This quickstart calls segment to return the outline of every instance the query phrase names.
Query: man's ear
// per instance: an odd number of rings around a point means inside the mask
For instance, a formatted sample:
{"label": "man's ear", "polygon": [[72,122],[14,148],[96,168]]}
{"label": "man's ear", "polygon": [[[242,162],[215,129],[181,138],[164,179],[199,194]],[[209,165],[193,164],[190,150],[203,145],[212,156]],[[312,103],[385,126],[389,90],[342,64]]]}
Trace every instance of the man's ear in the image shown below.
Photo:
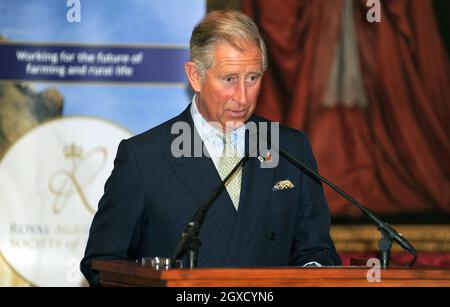
{"label": "man's ear", "polygon": [[194,62],[190,61],[187,61],[184,66],[187,77],[191,86],[194,91],[195,92],[199,92],[201,91],[202,83],[201,77],[199,72]]}

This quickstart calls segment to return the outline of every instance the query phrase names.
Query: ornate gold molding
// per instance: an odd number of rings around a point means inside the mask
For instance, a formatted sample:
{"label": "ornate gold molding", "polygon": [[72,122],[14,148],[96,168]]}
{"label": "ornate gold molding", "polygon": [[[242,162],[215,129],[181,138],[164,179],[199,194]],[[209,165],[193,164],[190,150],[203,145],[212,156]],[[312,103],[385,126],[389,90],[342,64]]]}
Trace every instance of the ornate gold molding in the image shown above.
{"label": "ornate gold molding", "polygon": [[[378,242],[380,238],[380,234],[374,225],[333,225],[331,228],[331,235],[339,252],[368,252],[377,250]],[[394,225],[392,226],[411,242],[418,251],[427,252],[450,252],[450,225]],[[403,251],[403,249],[397,244],[393,244],[392,251]]]}

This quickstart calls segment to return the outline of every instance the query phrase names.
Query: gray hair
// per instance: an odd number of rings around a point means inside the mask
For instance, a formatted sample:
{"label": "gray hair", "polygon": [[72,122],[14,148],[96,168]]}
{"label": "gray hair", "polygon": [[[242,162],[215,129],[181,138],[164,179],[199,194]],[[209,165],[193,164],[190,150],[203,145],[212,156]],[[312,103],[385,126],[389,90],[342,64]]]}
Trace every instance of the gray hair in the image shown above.
{"label": "gray hair", "polygon": [[260,49],[262,58],[262,64],[263,72],[267,67],[267,53],[265,44],[261,34],[258,28],[251,18],[238,11],[228,10],[212,11],[202,20],[197,24],[193,30],[190,41],[190,53],[191,59],[195,64],[199,72],[202,79],[204,78],[206,71],[214,65],[214,45],[219,42],[224,42],[228,43],[238,50],[243,51],[248,43],[254,43]]}

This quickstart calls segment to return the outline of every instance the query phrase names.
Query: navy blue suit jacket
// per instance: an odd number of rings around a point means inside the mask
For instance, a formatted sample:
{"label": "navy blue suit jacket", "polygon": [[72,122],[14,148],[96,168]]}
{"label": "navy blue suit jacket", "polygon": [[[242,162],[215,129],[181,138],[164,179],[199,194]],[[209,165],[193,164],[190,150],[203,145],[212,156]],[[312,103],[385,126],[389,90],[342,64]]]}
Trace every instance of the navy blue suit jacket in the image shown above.
{"label": "navy blue suit jacket", "polygon": [[[188,157],[174,158],[171,153],[171,142],[179,135],[171,135],[172,123],[183,121],[194,127],[189,106],[182,114],[146,132],[120,142],[112,173],[105,185],[105,190],[92,223],[85,254],[81,264],[81,270],[92,286],[98,283],[98,275],[90,267],[92,259],[137,259],[148,256],[171,257],[182,232],[198,208],[203,204],[221,180],[211,159],[207,157],[192,158]],[[329,234],[330,218],[328,207],[320,184],[280,156],[278,167],[274,168],[261,168],[258,158],[249,158],[243,169],[242,182],[239,210],[235,210],[228,194],[223,191],[209,211],[200,232],[201,245],[198,261],[199,267],[239,267],[300,266],[311,261],[316,261],[324,265],[339,265],[340,261]],[[308,139],[300,132],[280,125],[280,146],[315,170],[316,164]],[[281,180],[290,180],[295,187],[291,189],[272,191],[274,184]],[[253,115],[249,120],[257,122],[265,120]]]}

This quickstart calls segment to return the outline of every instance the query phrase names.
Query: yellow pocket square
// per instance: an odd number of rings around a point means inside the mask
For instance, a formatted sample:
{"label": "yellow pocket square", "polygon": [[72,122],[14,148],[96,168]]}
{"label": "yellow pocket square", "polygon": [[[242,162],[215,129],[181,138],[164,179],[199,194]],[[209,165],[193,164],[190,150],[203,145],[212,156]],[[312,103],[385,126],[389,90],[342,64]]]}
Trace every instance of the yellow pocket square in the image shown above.
{"label": "yellow pocket square", "polygon": [[272,191],[275,191],[289,189],[294,188],[294,187],[293,183],[289,180],[283,180],[276,182],[272,189]]}

